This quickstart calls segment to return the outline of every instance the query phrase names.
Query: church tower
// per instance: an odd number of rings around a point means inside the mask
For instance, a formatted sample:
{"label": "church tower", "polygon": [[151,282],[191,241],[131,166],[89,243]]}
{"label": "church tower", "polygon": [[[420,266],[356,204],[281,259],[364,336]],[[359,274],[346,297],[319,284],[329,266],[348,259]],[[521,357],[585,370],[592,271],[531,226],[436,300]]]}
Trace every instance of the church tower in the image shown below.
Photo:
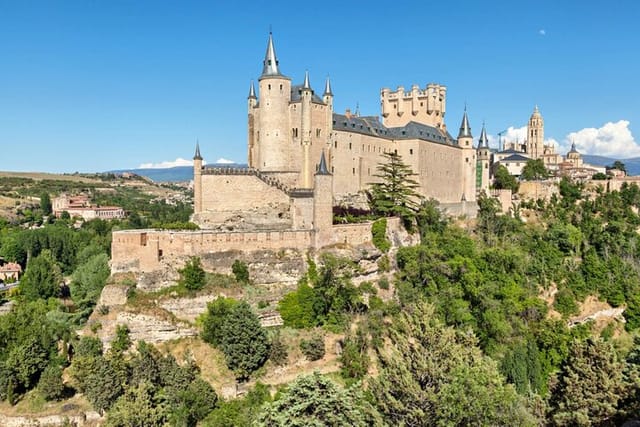
{"label": "church tower", "polygon": [[527,141],[526,146],[527,156],[534,160],[542,157],[544,153],[544,122],[537,105],[536,106],[529,120],[527,128]]}
{"label": "church tower", "polygon": [[466,110],[466,107],[465,109],[457,140],[458,146],[462,148],[461,165],[462,186],[461,201],[475,201],[476,189],[476,151],[473,147],[473,138]]}
{"label": "church tower", "polygon": [[291,97],[291,79],[281,73],[275,50],[272,34],[270,32],[264,61],[262,74],[259,79],[258,117],[254,143],[257,147],[256,156],[250,166],[265,172],[286,171],[290,169],[289,161],[293,156],[293,148],[288,139],[289,118],[288,114]]}
{"label": "church tower", "polygon": [[487,195],[489,191],[490,169],[490,152],[486,130],[484,122],[478,144],[477,153],[477,173],[476,178],[478,191],[480,192],[484,191]]}

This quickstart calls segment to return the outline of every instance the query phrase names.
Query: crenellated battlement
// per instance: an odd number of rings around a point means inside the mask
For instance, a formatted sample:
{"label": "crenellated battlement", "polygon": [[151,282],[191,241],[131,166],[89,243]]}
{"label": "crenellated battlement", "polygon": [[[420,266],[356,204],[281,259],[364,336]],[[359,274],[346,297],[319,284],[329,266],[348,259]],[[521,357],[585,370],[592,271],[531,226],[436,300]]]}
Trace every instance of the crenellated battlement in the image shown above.
{"label": "crenellated battlement", "polygon": [[430,83],[423,90],[417,85],[413,85],[409,91],[405,91],[404,86],[399,86],[395,92],[387,88],[381,89],[381,102],[383,122],[386,127],[397,127],[404,126],[412,121],[440,128],[444,128],[444,117],[446,110],[446,86],[434,83]]}

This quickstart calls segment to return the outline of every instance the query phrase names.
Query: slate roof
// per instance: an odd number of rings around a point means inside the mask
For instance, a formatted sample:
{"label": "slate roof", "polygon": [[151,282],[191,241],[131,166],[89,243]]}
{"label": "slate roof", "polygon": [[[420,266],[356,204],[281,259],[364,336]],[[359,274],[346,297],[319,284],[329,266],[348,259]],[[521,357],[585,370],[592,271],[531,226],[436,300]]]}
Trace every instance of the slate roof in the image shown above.
{"label": "slate roof", "polygon": [[531,159],[520,154],[514,154],[512,155],[500,160],[500,162],[519,162],[526,161],[524,162],[531,160]]}
{"label": "slate roof", "polygon": [[411,122],[402,127],[386,128],[377,116],[353,116],[347,117],[346,115],[333,113],[333,129],[337,130],[353,132],[389,139],[420,139],[443,144],[456,145],[456,142],[450,134],[434,127],[415,122]]}
{"label": "slate roof", "polygon": [[[302,85],[293,85],[291,88],[291,101],[289,102],[301,102],[301,92],[304,87],[304,85],[300,84]],[[316,95],[315,91],[312,91],[312,102],[322,104],[324,104],[323,100],[317,95]]]}

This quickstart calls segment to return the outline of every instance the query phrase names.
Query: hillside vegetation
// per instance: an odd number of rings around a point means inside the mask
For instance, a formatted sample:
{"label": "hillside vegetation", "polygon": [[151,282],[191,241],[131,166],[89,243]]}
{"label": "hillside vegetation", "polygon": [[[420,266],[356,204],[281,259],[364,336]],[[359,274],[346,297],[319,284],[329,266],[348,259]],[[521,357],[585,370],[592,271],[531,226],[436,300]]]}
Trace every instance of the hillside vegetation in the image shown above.
{"label": "hillside vegetation", "polygon": [[[111,227],[137,226],[133,219],[154,222],[153,208],[126,191],[116,192],[122,203],[130,203],[130,218],[119,223],[89,222],[76,229],[65,219],[46,224],[35,201],[32,219],[0,222],[0,257],[20,263],[26,270],[16,291],[3,297],[13,301],[13,308],[0,319],[0,411],[39,413],[59,411],[64,402],[74,402],[78,410],[95,409],[106,425],[282,426],[287,425],[425,426],[430,425],[618,425],[640,412],[640,235],[640,188],[626,185],[620,191],[584,196],[581,186],[562,180],[559,198],[526,202],[505,216],[494,199],[481,197],[478,219],[453,221],[443,216],[431,200],[402,213],[406,225],[420,236],[420,245],[391,249],[384,233],[385,220],[375,226],[378,280],[355,280],[361,273],[353,260],[331,253],[309,255],[306,272],[292,290],[272,292],[252,282],[250,268],[238,259],[228,275],[204,271],[197,257],[181,267],[175,286],[147,295],[136,289],[133,277],[112,278],[125,294],[122,307],[95,306],[108,277],[108,249]],[[196,333],[158,346],[134,339],[127,325],[117,324],[107,346],[99,339],[101,323],[87,319],[113,319],[122,310],[149,315],[161,313],[171,323],[179,320],[159,307],[170,298],[208,298],[208,307],[196,321],[181,320]],[[284,326],[263,327],[257,314],[269,306],[277,309]],[[593,306],[623,314],[619,317],[603,314],[596,323],[587,319]],[[181,206],[164,207],[166,220],[183,221]],[[41,222],[42,229],[23,228]],[[226,389],[230,381],[235,385],[233,394]]]}

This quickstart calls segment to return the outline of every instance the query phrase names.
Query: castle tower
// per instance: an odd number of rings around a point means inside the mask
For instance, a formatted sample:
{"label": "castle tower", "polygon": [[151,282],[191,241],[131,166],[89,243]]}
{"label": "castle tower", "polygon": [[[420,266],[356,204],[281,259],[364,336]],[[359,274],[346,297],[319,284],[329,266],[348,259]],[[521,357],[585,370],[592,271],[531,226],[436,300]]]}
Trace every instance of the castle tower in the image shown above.
{"label": "castle tower", "polygon": [[301,130],[302,158],[303,162],[301,171],[300,186],[303,188],[312,188],[311,177],[312,179],[312,172],[310,166],[311,126],[311,118],[312,108],[311,104],[313,93],[310,84],[308,70],[305,74],[304,84],[301,90]]}
{"label": "castle tower", "polygon": [[333,222],[333,195],[332,191],[333,183],[333,178],[331,174],[328,170],[324,153],[322,151],[318,167],[314,177],[314,195],[313,202],[314,206],[313,213],[313,227],[316,232],[316,247],[321,247],[331,243]]}
{"label": "castle tower", "polygon": [[529,120],[527,128],[527,138],[526,149],[528,157],[535,160],[542,157],[544,153],[544,122],[537,105],[536,106]]}
{"label": "castle tower", "polygon": [[326,136],[326,143],[328,150],[330,162],[332,157],[331,155],[332,147],[330,137],[331,139],[331,127],[329,126],[333,120],[333,95],[332,91],[329,77],[327,75],[323,97],[323,102],[327,105],[326,112],[326,116],[325,120],[327,125]]}
{"label": "castle tower", "polygon": [[200,153],[199,144],[197,141],[196,145],[195,154],[193,158],[194,174],[194,214],[198,214],[202,212],[202,168],[203,160]]}
{"label": "castle tower", "polygon": [[256,168],[257,158],[257,151],[255,133],[256,132],[255,125],[255,117],[254,110],[257,104],[257,100],[253,79],[250,85],[248,99],[248,163],[249,167]]}
{"label": "castle tower", "polygon": [[484,191],[487,195],[489,191],[490,169],[490,151],[484,122],[479,140],[477,151],[477,165],[476,184],[479,192]]}
{"label": "castle tower", "polygon": [[281,74],[275,50],[272,34],[270,32],[264,61],[262,74],[259,79],[258,126],[255,132],[255,143],[257,147],[257,156],[252,165],[262,171],[286,171],[291,169],[289,162],[293,155],[293,147],[288,140],[288,132],[289,124],[288,111],[291,98],[291,79]]}
{"label": "castle tower", "polygon": [[476,152],[473,147],[473,137],[471,133],[471,128],[469,124],[466,108],[465,109],[457,140],[458,146],[462,148],[461,164],[462,188],[461,201],[475,201],[476,189]]}

